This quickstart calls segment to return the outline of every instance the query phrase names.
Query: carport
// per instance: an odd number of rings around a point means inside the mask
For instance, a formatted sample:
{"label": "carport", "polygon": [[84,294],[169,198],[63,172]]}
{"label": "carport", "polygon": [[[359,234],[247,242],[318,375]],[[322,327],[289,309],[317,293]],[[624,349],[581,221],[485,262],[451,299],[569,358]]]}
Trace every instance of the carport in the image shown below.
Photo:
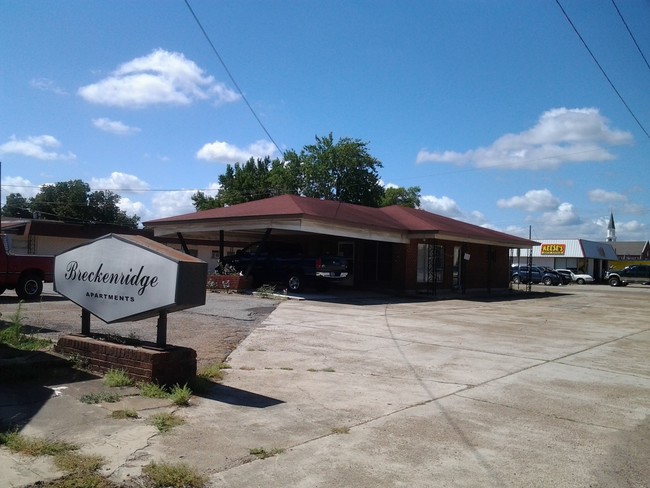
{"label": "carport", "polygon": [[190,240],[218,247],[220,256],[225,256],[227,248],[240,248],[252,242],[264,239],[300,242],[307,253],[314,255],[330,254],[348,257],[354,262],[352,276],[347,285],[359,288],[370,288],[391,291],[436,293],[440,291],[493,291],[508,288],[510,277],[508,271],[508,249],[513,248],[531,247],[535,242],[477,226],[421,210],[396,206],[373,208],[339,202],[287,195],[145,222],[145,228],[153,230],[156,239],[177,238],[183,243]]}

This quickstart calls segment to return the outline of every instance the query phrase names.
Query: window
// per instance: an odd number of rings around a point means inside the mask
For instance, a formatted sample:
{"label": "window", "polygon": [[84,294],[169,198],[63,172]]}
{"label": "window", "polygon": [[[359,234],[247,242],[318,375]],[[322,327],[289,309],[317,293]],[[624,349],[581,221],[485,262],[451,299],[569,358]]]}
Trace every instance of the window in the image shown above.
{"label": "window", "polygon": [[424,243],[425,244],[418,244],[417,265],[417,283],[442,283],[444,274],[443,246]]}

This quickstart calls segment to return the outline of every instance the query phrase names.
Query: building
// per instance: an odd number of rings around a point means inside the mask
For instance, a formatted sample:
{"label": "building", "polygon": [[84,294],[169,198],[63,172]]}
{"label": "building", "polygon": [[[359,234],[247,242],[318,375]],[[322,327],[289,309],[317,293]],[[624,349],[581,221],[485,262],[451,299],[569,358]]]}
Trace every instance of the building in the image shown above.
{"label": "building", "polygon": [[645,261],[650,260],[650,243],[647,241],[628,241],[626,242],[613,242],[612,245],[619,260],[622,261]]}
{"label": "building", "polygon": [[333,201],[287,195],[146,222],[144,227],[152,231],[156,239],[174,237],[183,240],[202,241],[219,256],[252,242],[265,239],[299,242],[309,255],[334,254],[349,257],[354,264],[350,285],[358,288],[431,293],[442,291],[464,292],[469,291],[491,292],[508,289],[510,280],[509,267],[509,248],[531,248],[536,242],[484,228],[421,210],[396,206],[373,208]]}
{"label": "building", "polygon": [[591,241],[580,239],[544,239],[540,244],[533,246],[532,250],[526,249],[513,249],[511,253],[513,264],[520,262],[524,265],[531,251],[533,265],[545,266],[556,269],[569,269],[575,272],[591,274],[597,281],[603,280],[605,272],[609,269],[610,263],[618,260],[612,243],[607,243]]}

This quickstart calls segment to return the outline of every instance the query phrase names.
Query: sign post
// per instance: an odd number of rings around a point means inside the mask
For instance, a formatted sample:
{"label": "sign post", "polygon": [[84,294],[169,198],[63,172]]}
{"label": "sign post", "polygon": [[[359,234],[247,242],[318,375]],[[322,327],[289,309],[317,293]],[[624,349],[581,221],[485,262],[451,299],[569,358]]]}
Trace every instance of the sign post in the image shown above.
{"label": "sign post", "polygon": [[[63,353],[86,355],[91,366],[103,371],[110,367],[125,369],[138,379],[168,383],[187,381],[196,370],[196,351],[167,344],[168,313],[206,304],[207,264],[201,260],[141,236],[110,234],[56,256],[54,270],[54,290],[81,307],[81,338],[60,338],[57,348]],[[125,351],[123,344],[92,343],[90,327],[91,314],[109,324],[158,317],[155,344],[151,343],[150,351],[134,350]],[[142,371],[149,371],[144,378]]]}

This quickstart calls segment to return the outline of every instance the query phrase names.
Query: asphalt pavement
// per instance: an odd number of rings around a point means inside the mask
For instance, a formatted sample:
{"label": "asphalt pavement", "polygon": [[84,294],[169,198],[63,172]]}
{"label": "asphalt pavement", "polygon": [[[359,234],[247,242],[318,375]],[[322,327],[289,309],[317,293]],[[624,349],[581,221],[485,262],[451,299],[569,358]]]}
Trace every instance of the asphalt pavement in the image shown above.
{"label": "asphalt pavement", "polygon": [[[650,286],[617,287],[572,285],[565,287],[534,286],[534,294],[517,293],[497,298],[459,297],[431,300],[354,295],[312,296],[300,301],[284,300],[228,356],[229,369],[223,382],[182,408],[125,394],[121,404],[89,405],[79,402],[80,394],[105,388],[97,378],[42,386],[22,422],[24,434],[65,440],[79,444],[83,452],[98,453],[107,459],[103,473],[115,481],[135,478],[149,461],[185,462],[206,475],[213,487],[561,487],[648,487],[650,439]],[[4,450],[0,448],[0,469],[6,486],[20,486],[59,475],[48,458],[30,459]],[[173,411],[186,421],[164,436],[146,421],[154,412]],[[20,395],[2,391],[0,413],[21,415]],[[109,419],[110,410],[130,407],[140,412],[139,420]],[[262,300],[256,301],[250,308],[265,306]],[[271,455],[260,460],[253,452]]]}

